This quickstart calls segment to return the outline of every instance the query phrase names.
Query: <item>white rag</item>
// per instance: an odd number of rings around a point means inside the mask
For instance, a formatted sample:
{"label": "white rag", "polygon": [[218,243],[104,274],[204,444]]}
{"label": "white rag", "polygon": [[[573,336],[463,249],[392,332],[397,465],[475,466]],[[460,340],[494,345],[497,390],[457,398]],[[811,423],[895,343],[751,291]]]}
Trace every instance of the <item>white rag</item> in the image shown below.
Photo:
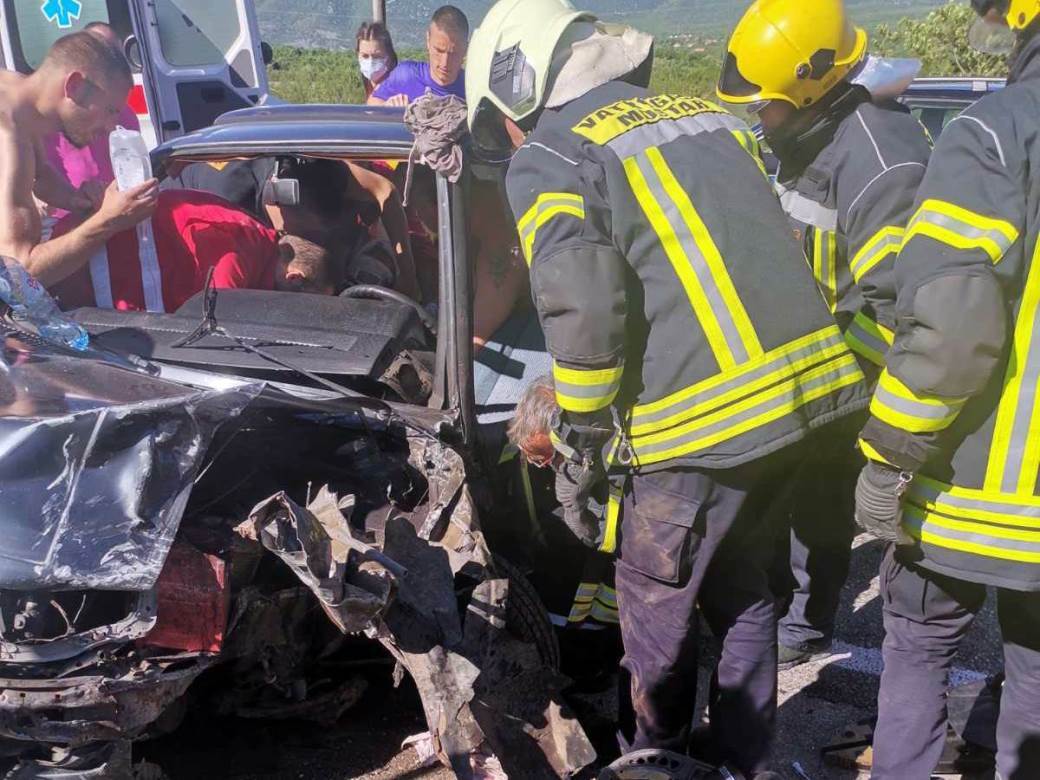
{"label": "white rag", "polygon": [[550,108],[558,108],[582,96],[597,87],[627,75],[643,64],[651,54],[654,37],[629,26],[597,22],[577,22],[571,25],[558,46],[550,71],[551,87],[545,105]]}

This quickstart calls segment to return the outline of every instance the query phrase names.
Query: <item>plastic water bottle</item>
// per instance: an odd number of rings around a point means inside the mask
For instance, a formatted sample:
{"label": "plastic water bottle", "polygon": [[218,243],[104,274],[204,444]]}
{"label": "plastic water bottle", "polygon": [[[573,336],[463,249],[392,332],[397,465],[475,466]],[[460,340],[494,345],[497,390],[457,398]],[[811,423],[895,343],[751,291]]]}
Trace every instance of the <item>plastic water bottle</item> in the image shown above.
{"label": "plastic water bottle", "polygon": [[141,133],[118,126],[110,135],[109,142],[111,161],[116,180],[120,191],[126,191],[142,184],[153,176],[147,147]]}
{"label": "plastic water bottle", "polygon": [[0,257],[0,299],[10,306],[16,317],[31,323],[45,340],[64,345],[78,351],[85,351],[89,344],[89,335],[80,325],[63,314],[51,296],[35,278],[30,275],[18,261],[8,257]]}
{"label": "plastic water bottle", "polygon": [[[109,137],[110,157],[118,189],[124,192],[140,185],[152,178],[150,156],[145,141],[139,132],[118,126]],[[164,312],[161,277],[151,222],[149,218],[136,227],[146,310],[150,312]]]}

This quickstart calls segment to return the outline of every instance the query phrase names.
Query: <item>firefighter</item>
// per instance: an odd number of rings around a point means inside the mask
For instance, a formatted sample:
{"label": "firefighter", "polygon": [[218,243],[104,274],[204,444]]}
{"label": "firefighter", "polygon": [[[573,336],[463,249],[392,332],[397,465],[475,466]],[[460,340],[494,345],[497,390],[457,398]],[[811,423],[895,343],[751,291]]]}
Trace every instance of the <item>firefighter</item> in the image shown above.
{"label": "firefighter", "polygon": [[996,587],[1006,675],[997,727],[997,770],[1004,780],[1040,777],[1040,420],[1040,243],[1040,141],[1036,132],[1040,101],[1040,6],[1036,0],[972,0],[982,19],[971,38],[992,43],[997,25],[1015,34],[1008,87],[985,98],[948,124],[931,158],[896,266],[897,331],[862,434],[862,448],[869,458],[856,490],[857,522],[890,544],[881,571],[885,635],[873,778],[927,779],[939,760],[946,732],[945,699],[948,673],[959,644],[984,602],[987,586]]}
{"label": "firefighter", "polygon": [[[849,21],[842,0],[757,0],[746,12],[730,39],[717,92],[722,101],[743,105],[759,117],[768,144],[780,162],[776,189],[827,303],[868,375],[876,379],[895,330],[894,263],[931,150],[926,131],[893,97],[901,93],[921,68],[915,60],[883,60],[867,56],[868,35]],[[854,445],[862,420],[811,453],[801,468],[791,508],[780,515],[782,532],[790,537],[790,567],[782,566],[785,581],[793,574],[794,590],[785,582],[781,592],[792,596],[779,630],[779,662],[781,670],[806,662],[830,649],[841,589],[848,573],[854,529],[852,495],[863,460]]]}
{"label": "firefighter", "polygon": [[[554,431],[555,446],[564,456],[555,480],[565,522],[581,540],[618,555],[616,586],[634,720],[621,726],[623,748],[686,751],[693,718],[697,675],[697,604],[724,645],[709,700],[713,744],[722,758],[749,774],[765,769],[776,707],[776,613],[765,570],[771,546],[761,518],[798,444],[815,428],[861,410],[868,394],[860,368],[820,296],[778,203],[759,166],[756,140],[745,124],[715,105],[692,97],[653,94],[646,89],[652,60],[652,38],[629,28],[606,25],[562,0],[502,0],[492,7],[470,45],[466,87],[475,151],[485,159],[510,159],[505,185],[530,271],[534,300],[550,353],[560,413]],[[612,496],[601,524],[587,505],[587,496],[606,478]]]}

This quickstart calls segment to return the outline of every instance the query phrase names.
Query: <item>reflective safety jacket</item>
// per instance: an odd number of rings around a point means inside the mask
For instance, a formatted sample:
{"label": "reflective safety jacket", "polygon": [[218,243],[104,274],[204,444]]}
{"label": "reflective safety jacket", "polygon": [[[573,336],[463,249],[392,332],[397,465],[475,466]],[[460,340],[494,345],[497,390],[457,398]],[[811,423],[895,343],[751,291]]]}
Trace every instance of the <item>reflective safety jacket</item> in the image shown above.
{"label": "reflective safety jacket", "polygon": [[751,153],[756,142],[746,125],[717,106],[695,98],[648,94],[644,89],[613,81],[558,109],[546,110],[511,164],[506,185],[531,273],[533,295],[554,365],[558,401],[568,415],[596,414],[614,405],[624,432],[611,461],[644,469],[686,464],[704,468],[728,468],[754,459],[802,438],[812,428],[863,407],[867,394],[860,369],[825,306],[773,192]]}
{"label": "reflective safety jacket", "polygon": [[907,223],[912,215],[917,189],[923,177],[931,149],[925,130],[906,110],[896,104],[877,105],[866,101],[840,123],[832,140],[798,178],[784,182],[782,163],[777,191],[797,234],[801,238],[815,277],[829,307],[835,315],[851,348],[870,364],[881,366],[894,337],[895,317],[894,266]]}
{"label": "reflective safety jacket", "polygon": [[867,455],[917,473],[907,492],[904,522],[909,533],[919,540],[923,566],[970,581],[1025,591],[1040,590],[1040,212],[1040,38],[1025,48],[1019,61],[1020,77],[1004,90],[977,103],[947,126],[932,156],[896,266],[898,333],[871,405],[871,417],[862,435]]}

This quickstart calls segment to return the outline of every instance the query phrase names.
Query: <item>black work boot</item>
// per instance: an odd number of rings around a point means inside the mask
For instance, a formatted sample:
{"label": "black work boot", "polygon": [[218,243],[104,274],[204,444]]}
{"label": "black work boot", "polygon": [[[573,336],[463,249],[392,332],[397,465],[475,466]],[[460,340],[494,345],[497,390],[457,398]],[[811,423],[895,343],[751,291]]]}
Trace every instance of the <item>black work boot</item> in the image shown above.
{"label": "black work boot", "polygon": [[778,649],[778,671],[787,671],[808,662],[818,660],[830,654],[832,639],[822,639],[804,642],[791,646],[779,642]]}

